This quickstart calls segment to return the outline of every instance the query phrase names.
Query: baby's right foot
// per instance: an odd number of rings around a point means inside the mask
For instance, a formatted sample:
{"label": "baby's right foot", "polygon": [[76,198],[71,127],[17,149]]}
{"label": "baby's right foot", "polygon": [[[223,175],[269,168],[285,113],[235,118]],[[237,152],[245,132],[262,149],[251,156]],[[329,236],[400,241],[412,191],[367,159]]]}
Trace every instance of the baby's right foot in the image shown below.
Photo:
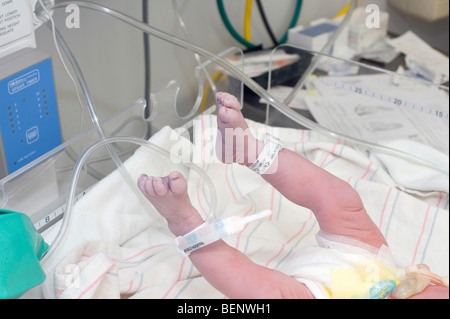
{"label": "baby's right foot", "polygon": [[245,119],[240,110],[241,106],[237,98],[227,93],[217,93],[216,97],[218,109],[218,134],[216,142],[216,152],[219,159],[225,163],[236,163],[248,166],[252,164],[256,160],[264,145],[261,141],[257,140],[250,131]]}
{"label": "baby's right foot", "polygon": [[162,216],[167,220],[169,228],[173,234],[177,236],[184,235],[199,226],[204,222],[197,210],[191,204],[187,191],[187,182],[180,172],[172,172],[169,176],[163,177],[150,177],[144,174],[140,176],[137,183],[140,190]]}

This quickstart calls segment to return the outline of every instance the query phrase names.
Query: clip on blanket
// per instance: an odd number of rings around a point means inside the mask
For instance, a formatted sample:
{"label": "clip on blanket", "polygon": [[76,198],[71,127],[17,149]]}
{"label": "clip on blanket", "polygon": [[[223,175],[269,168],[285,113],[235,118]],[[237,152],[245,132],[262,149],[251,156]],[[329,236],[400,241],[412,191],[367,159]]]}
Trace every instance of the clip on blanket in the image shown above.
{"label": "clip on blanket", "polygon": [[244,217],[235,216],[220,220],[210,224],[206,222],[186,235],[178,237],[174,241],[176,249],[177,249],[181,257],[186,257],[192,252],[226,237],[243,230],[246,225],[252,222],[268,217],[272,215],[272,211],[267,210]]}

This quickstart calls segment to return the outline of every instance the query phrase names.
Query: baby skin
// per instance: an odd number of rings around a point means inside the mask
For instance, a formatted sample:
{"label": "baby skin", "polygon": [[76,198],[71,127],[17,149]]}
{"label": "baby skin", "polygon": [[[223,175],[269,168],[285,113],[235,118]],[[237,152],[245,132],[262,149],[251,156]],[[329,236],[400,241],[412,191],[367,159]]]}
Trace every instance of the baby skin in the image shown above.
{"label": "baby skin", "polygon": [[[299,155],[287,149],[282,149],[278,155],[278,165],[272,168],[262,177],[290,201],[303,207],[309,208],[315,215],[322,231],[355,239],[378,249],[387,243],[380,231],[369,217],[357,192],[347,183],[313,164]],[[228,297],[234,299],[278,299],[283,298],[308,299],[315,298],[307,287],[294,278],[277,271],[256,264],[238,250],[220,240],[191,253],[189,257],[193,264],[209,283]],[[138,180],[138,186],[141,191],[167,221],[170,231],[176,236],[183,236],[204,223],[202,217],[191,204],[187,191],[187,182],[179,172],[174,172],[165,177],[150,177],[143,174]],[[240,110],[240,103],[235,97],[227,93],[218,93],[216,97],[218,108],[217,122],[219,133],[216,145],[217,155],[224,163],[234,162],[248,167],[256,160],[265,143],[246,133],[248,126]],[[424,291],[424,297],[440,297],[448,298],[448,289],[443,290],[439,287],[429,286],[433,289]],[[228,130],[232,130],[238,134],[246,134],[244,139],[236,138],[234,143],[244,143],[244,145],[235,145],[224,138]]]}

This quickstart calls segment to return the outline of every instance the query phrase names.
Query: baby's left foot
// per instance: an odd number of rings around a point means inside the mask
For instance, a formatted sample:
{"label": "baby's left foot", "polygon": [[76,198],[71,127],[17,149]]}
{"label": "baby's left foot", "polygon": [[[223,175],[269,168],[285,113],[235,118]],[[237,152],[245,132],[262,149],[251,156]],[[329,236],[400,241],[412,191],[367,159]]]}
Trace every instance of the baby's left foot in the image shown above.
{"label": "baby's left foot", "polygon": [[220,92],[216,94],[218,109],[217,123],[218,127],[218,134],[216,142],[216,152],[219,159],[223,162],[228,164],[232,163],[236,163],[248,166],[252,164],[257,158],[264,144],[255,138],[249,128],[241,111],[241,106],[237,98],[227,93]]}
{"label": "baby's left foot", "polygon": [[177,172],[173,172],[165,177],[150,177],[144,174],[140,176],[137,183],[140,190],[156,209],[168,222],[169,228],[174,235],[179,236],[184,235],[199,226],[204,222],[202,218],[195,208],[191,204],[187,191],[187,182],[181,173]]}

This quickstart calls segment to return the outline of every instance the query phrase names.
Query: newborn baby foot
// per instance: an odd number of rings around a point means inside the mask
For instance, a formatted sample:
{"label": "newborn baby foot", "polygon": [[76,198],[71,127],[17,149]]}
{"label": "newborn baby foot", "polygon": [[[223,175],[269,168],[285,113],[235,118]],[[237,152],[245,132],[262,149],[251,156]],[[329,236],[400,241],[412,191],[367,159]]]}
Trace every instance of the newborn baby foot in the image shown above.
{"label": "newborn baby foot", "polygon": [[177,172],[173,172],[165,177],[150,177],[144,174],[140,176],[137,183],[140,190],[162,216],[168,221],[168,225],[171,232],[177,236],[184,235],[197,227],[204,222],[200,215],[192,205],[187,192],[187,182],[181,173]]}
{"label": "newborn baby foot", "polygon": [[249,166],[256,160],[264,144],[255,138],[251,132],[241,112],[241,106],[237,98],[227,93],[217,93],[216,97],[218,109],[218,117],[217,121],[218,127],[218,134],[216,142],[216,152],[219,159],[224,163],[236,163]]}

